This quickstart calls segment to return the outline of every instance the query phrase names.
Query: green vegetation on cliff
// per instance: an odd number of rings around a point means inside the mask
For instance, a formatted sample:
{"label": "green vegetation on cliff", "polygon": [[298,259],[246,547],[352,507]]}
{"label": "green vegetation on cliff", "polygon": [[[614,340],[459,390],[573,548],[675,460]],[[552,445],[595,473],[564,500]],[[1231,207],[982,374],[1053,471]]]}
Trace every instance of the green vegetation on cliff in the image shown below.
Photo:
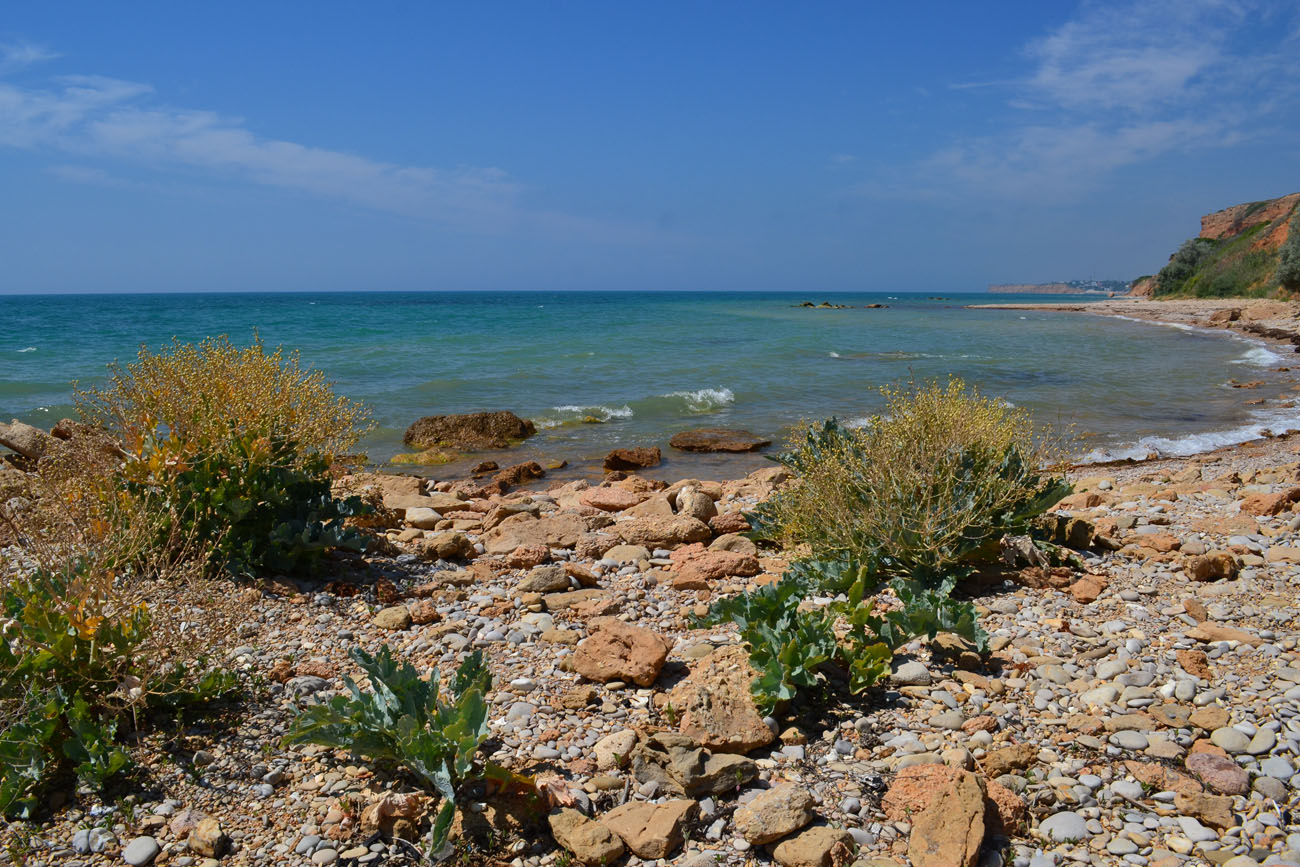
{"label": "green vegetation on cliff", "polygon": [[1279,290],[1300,291],[1300,207],[1293,196],[1236,206],[1202,218],[1201,236],[1185,241],[1154,278],[1153,295],[1159,297],[1181,297],[1274,296]]}

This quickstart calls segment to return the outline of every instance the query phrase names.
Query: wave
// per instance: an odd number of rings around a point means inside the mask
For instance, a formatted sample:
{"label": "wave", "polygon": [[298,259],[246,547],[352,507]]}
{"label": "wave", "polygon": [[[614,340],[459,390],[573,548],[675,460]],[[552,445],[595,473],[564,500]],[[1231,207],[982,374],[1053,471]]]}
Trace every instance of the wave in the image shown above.
{"label": "wave", "polygon": [[14,350],[18,353],[26,353],[33,352],[37,351],[37,347],[30,346],[22,349]]}
{"label": "wave", "polygon": [[836,359],[843,358],[840,354],[834,351],[829,351],[829,357]]}
{"label": "wave", "polygon": [[661,396],[665,398],[677,398],[683,400],[688,410],[696,413],[709,412],[734,403],[735,399],[734,393],[730,389],[723,387],[717,388],[707,388],[691,391],[674,391]]}
{"label": "wave", "polygon": [[613,407],[598,405],[561,405],[552,408],[554,414],[547,414],[535,419],[534,422],[538,428],[545,429],[577,424],[604,423],[612,420],[632,417],[635,413],[630,406]]}
{"label": "wave", "polygon": [[1294,411],[1272,410],[1258,413],[1252,422],[1230,429],[1189,434],[1178,437],[1147,436],[1140,439],[1135,443],[1093,450],[1080,458],[1080,463],[1099,463],[1124,460],[1144,460],[1153,454],[1158,457],[1185,457],[1286,433],[1300,431],[1300,416]]}
{"label": "wave", "polygon": [[1263,346],[1259,346],[1248,350],[1241,358],[1235,359],[1230,363],[1237,364],[1247,364],[1266,367],[1281,364],[1284,360],[1282,356]]}
{"label": "wave", "polygon": [[[830,358],[838,360],[894,361],[908,361],[933,358],[942,358],[949,357],[942,354],[899,350],[892,351],[860,352],[852,352],[844,354],[834,351],[828,353]],[[957,356],[964,358],[971,356]]]}

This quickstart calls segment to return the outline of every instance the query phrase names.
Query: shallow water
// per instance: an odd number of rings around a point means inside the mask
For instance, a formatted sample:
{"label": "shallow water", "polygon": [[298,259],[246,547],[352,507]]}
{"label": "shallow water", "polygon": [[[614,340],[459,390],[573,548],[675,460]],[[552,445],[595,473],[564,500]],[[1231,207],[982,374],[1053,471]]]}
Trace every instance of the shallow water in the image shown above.
{"label": "shallow water", "polygon": [[[817,310],[792,305],[828,299],[803,293],[410,293],[244,294],[6,297],[0,314],[0,415],[47,426],[70,413],[70,381],[93,381],[113,359],[130,360],[140,342],[156,348],[174,336],[186,341],[224,333],[243,343],[257,330],[266,342],[300,349],[305,363],[324,369],[342,393],[370,404],[380,426],[365,445],[373,459],[383,461],[400,451],[405,426],[421,415],[507,408],[536,421],[540,433],[507,459],[566,458],[576,473],[593,471],[603,453],[618,445],[661,445],[669,459],[664,474],[718,475],[765,464],[761,457],[668,455],[670,434],[694,427],[741,427],[780,441],[800,418],[862,419],[879,408],[878,386],[956,374],[1034,413],[1044,422],[1076,424],[1081,448],[1095,459],[1148,452],[1189,453],[1300,425],[1296,410],[1245,406],[1245,400],[1281,394],[1280,350],[1227,334],[1067,313],[964,309],[964,305],[1026,300],[1026,296],[956,295],[944,300],[890,293],[829,296],[832,303],[858,305],[854,310]],[[1231,380],[1266,380],[1264,387],[1248,391],[1230,388]],[[453,475],[458,467],[431,470],[436,475]],[[868,303],[888,304],[888,309],[862,309]]]}

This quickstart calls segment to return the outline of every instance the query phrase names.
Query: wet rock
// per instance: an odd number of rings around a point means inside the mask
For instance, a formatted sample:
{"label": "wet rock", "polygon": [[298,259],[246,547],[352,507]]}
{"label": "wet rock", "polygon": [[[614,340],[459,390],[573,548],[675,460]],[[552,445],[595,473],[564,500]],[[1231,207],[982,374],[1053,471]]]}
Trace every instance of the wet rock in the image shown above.
{"label": "wet rock", "polygon": [[605,470],[633,470],[657,466],[661,461],[661,453],[658,447],[616,448],[606,455],[603,464]]}
{"label": "wet rock", "polygon": [[522,419],[509,411],[497,411],[423,417],[412,424],[405,433],[403,440],[406,445],[422,450],[440,447],[469,450],[489,448],[505,448],[536,433],[536,429],[532,422]]}
{"label": "wet rock", "polygon": [[771,440],[761,438],[745,430],[716,428],[707,428],[680,432],[670,439],[670,446],[683,451],[698,452],[730,452],[735,453],[756,451],[771,444]]}

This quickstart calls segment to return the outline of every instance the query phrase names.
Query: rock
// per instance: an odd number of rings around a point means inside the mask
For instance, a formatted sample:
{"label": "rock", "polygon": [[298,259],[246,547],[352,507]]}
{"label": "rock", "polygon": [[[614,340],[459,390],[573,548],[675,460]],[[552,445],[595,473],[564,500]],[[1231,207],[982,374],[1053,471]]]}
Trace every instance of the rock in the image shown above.
{"label": "rock", "polygon": [[589,532],[589,527],[581,516],[574,514],[557,514],[542,518],[536,518],[526,513],[519,513],[508,517],[484,533],[482,540],[487,554],[507,554],[522,546],[568,549],[574,547],[582,536]]}
{"label": "rock", "polygon": [[372,621],[378,627],[389,630],[404,630],[412,626],[412,617],[405,605],[395,605],[380,610],[373,616]]}
{"label": "rock", "polygon": [[429,416],[420,418],[407,429],[403,441],[407,445],[422,450],[440,447],[467,450],[491,448],[505,448],[536,433],[534,424],[507,411],[497,411],[451,415]]}
{"label": "rock", "polygon": [[547,817],[555,841],[572,853],[578,861],[591,867],[608,867],[623,855],[625,848],[622,840],[603,823],[591,820],[575,809],[565,807]]}
{"label": "rock", "polygon": [[527,576],[516,585],[516,591],[521,593],[526,592],[548,593],[566,590],[570,587],[569,578],[563,566],[556,564],[538,566],[532,569]]}
{"label": "rock", "polygon": [[775,735],[756,708],[749,690],[750,683],[756,675],[749,662],[747,651],[738,645],[718,649],[697,663],[689,675],[670,692],[669,700],[680,713],[680,731],[702,746],[720,752],[745,753],[773,742]]}
{"label": "rock", "polygon": [[390,836],[408,837],[396,832],[404,828],[415,829],[424,816],[427,800],[424,795],[417,793],[399,793],[390,791],[384,793],[365,807],[360,815],[360,827],[363,834],[370,835],[378,833]]}
{"label": "rock", "polygon": [[991,779],[995,779],[1003,775],[1026,769],[1037,760],[1039,749],[1032,744],[1020,744],[991,751],[983,759],[983,769],[986,776]]}
{"label": "rock", "polygon": [[724,535],[745,533],[751,529],[748,519],[741,512],[727,512],[716,515],[707,522],[716,533]]}
{"label": "rock", "polygon": [[738,787],[753,781],[758,775],[758,767],[754,761],[736,754],[707,752],[698,748],[684,750],[671,750],[672,761],[668,768],[669,774],[680,783],[688,795],[696,798],[711,795],[720,795],[735,791]]}
{"label": "rock", "polygon": [[212,817],[204,817],[187,836],[187,845],[189,850],[203,857],[212,858],[220,858],[225,851],[230,840],[225,834],[218,820]]}
{"label": "rock", "polygon": [[[386,491],[383,497],[383,505],[387,508],[405,515],[405,513],[415,509],[428,509],[438,513],[451,512],[463,510],[468,505],[465,501],[451,494],[436,492],[427,495],[398,493],[390,493]],[[410,478],[408,477],[391,477],[395,478]]]}
{"label": "rock", "polygon": [[846,867],[853,859],[853,838],[847,831],[827,826],[816,826],[805,830],[777,844],[772,853],[774,860],[783,867]]}
{"label": "rock", "polygon": [[1229,725],[1230,715],[1226,709],[1218,706],[1210,705],[1194,710],[1190,715],[1188,720],[1192,726],[1210,731]]}
{"label": "rock", "polygon": [[799,830],[812,821],[814,800],[810,792],[801,786],[793,784],[779,785],[760,794],[737,809],[733,818],[734,829],[749,843],[759,845],[771,843]]}
{"label": "rock", "polygon": [[[714,539],[709,546],[710,551],[721,551],[757,557],[758,549],[755,543],[746,537],[735,533],[726,533]],[[715,528],[713,521],[709,521],[710,526]]]}
{"label": "rock", "polygon": [[671,518],[643,517],[619,523],[614,528],[615,533],[624,543],[645,546],[652,548],[671,548],[683,544],[706,541],[711,538],[712,532],[707,524],[688,516],[675,516]]}
{"label": "rock", "polygon": [[466,557],[474,551],[474,544],[465,533],[456,531],[442,533],[430,539],[426,540],[419,546],[420,554],[426,559],[434,560],[438,559],[449,560]]}
{"label": "rock", "polygon": [[1224,795],[1246,795],[1249,790],[1249,778],[1247,772],[1232,760],[1216,754],[1204,752],[1194,752],[1185,759],[1186,768],[1210,788]]}
{"label": "rock", "polygon": [[157,840],[150,836],[141,836],[130,841],[122,851],[122,856],[125,863],[134,867],[140,867],[151,864],[160,852],[161,848]]}
{"label": "rock", "polygon": [[940,789],[928,807],[914,818],[908,845],[908,856],[914,867],[974,867],[985,832],[985,789],[983,779],[975,774],[959,770],[952,783]]}
{"label": "rock", "polygon": [[1211,742],[1230,754],[1245,753],[1250,743],[1250,738],[1242,732],[1230,726],[1216,728],[1210,735]]}
{"label": "rock", "polygon": [[687,486],[678,492],[674,502],[677,514],[689,516],[705,523],[717,515],[716,505],[710,497],[693,487]]}
{"label": "rock", "polygon": [[1218,624],[1208,623],[1202,623],[1188,630],[1187,637],[1203,642],[1210,643],[1224,641],[1236,641],[1247,644],[1256,645],[1260,640],[1257,636],[1243,630]]}
{"label": "rock", "polygon": [[643,687],[653,684],[667,657],[669,643],[660,635],[648,629],[632,626],[609,616],[591,620],[592,635],[578,645],[573,657],[574,670],[587,679],[599,682],[606,682],[614,680],[629,681]]}
{"label": "rock", "polygon": [[889,678],[890,682],[897,685],[914,686],[927,686],[931,684],[933,679],[927,667],[919,661],[905,661],[899,660],[891,673]]}
{"label": "rock", "polygon": [[604,552],[605,558],[621,563],[635,563],[649,560],[652,554],[645,546],[621,544],[613,547]]}
{"label": "rock", "polygon": [[683,825],[695,817],[699,807],[695,801],[681,799],[660,803],[628,802],[603,815],[599,821],[622,839],[628,850],[640,858],[649,859],[665,858],[683,843]]}
{"label": "rock", "polygon": [[547,563],[550,559],[550,549],[545,545],[523,545],[512,550],[505,556],[505,565],[509,568],[529,568]]}
{"label": "rock", "polygon": [[1270,516],[1280,514],[1300,498],[1300,486],[1280,493],[1260,494],[1251,494],[1240,502],[1240,511],[1245,514],[1260,516]]}
{"label": "rock", "polygon": [[428,530],[434,530],[443,519],[440,513],[426,507],[418,507],[406,510],[403,520],[406,525],[415,529]]}
{"label": "rock", "polygon": [[1236,578],[1239,568],[1237,558],[1230,551],[1214,550],[1192,558],[1187,567],[1188,574],[1196,581],[1210,581]]}
{"label": "rock", "polygon": [[595,487],[583,492],[579,497],[579,501],[582,505],[610,512],[619,512],[630,508],[641,502],[644,497],[622,489],[609,487]]}
{"label": "rock", "polygon": [[[929,808],[940,792],[954,787],[965,771],[957,767],[937,764],[926,764],[904,768],[894,776],[880,806],[890,821],[910,821],[913,817]],[[985,781],[985,823],[991,831],[1009,834],[1019,827],[1026,814],[1026,805],[1020,797],[996,782]]]}
{"label": "rock", "polygon": [[1186,793],[1180,792],[1175,795],[1175,808],[1182,814],[1195,817],[1204,823],[1222,831],[1236,825],[1236,819],[1232,807],[1232,798],[1225,796],[1218,796],[1202,793]]}
{"label": "rock", "polygon": [[1071,811],[1062,811],[1049,816],[1039,824],[1038,830],[1049,839],[1056,843],[1062,843],[1087,840],[1091,835],[1087,828],[1085,818],[1079,814]]}
{"label": "rock", "polygon": [[771,440],[761,438],[745,430],[718,428],[707,428],[686,431],[676,434],[669,440],[671,448],[692,452],[728,452],[735,453],[756,451],[771,444]]}
{"label": "rock", "polygon": [[728,551],[709,550],[687,560],[677,572],[677,577],[683,581],[692,581],[709,582],[732,576],[756,576],[762,571],[756,556]]}
{"label": "rock", "polygon": [[604,470],[633,470],[657,466],[661,461],[661,453],[659,447],[617,448],[608,453],[603,462]]}
{"label": "rock", "polygon": [[52,450],[57,444],[56,439],[42,430],[14,419],[10,424],[0,423],[0,445],[30,460],[38,460]]}
{"label": "rock", "polygon": [[420,599],[411,603],[408,608],[412,623],[416,625],[424,625],[434,622],[440,618],[437,608],[437,604],[431,599]]}
{"label": "rock", "polygon": [[546,471],[535,460],[509,466],[499,471],[493,476],[492,481],[497,484],[504,487],[516,486],[545,477]]}
{"label": "rock", "polygon": [[632,752],[637,743],[637,733],[629,728],[606,736],[598,741],[593,748],[593,753],[597,768],[601,770],[610,770],[625,766],[628,762]]}

